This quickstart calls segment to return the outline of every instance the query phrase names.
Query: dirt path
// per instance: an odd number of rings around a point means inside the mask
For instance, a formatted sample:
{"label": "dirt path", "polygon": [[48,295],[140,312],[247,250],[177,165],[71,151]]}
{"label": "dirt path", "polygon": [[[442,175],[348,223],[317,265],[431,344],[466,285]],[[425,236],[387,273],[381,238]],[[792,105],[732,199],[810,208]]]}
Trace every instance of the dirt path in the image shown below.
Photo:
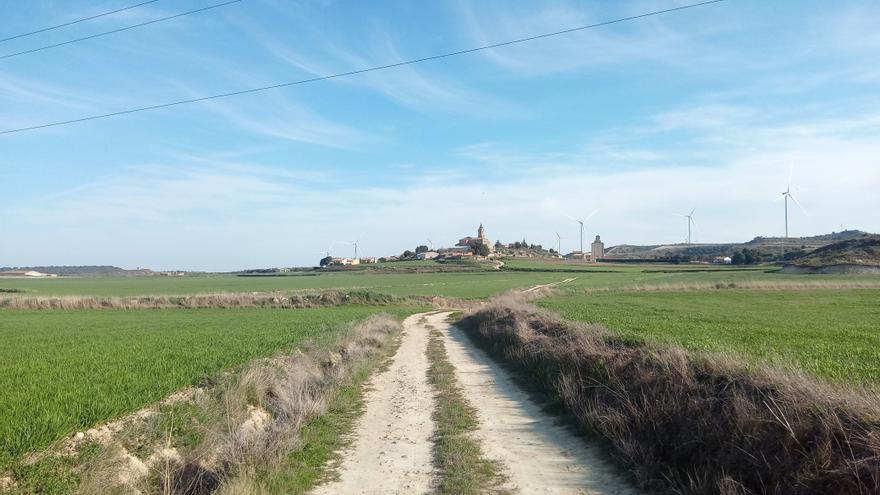
{"label": "dirt path", "polygon": [[508,479],[507,488],[514,493],[571,494],[636,494],[612,466],[608,465],[600,452],[564,428],[559,426],[522,392],[502,368],[469,342],[461,331],[447,323],[448,311],[413,315],[405,321],[401,345],[388,369],[372,378],[365,398],[366,408],[355,429],[353,445],[344,453],[338,466],[339,480],[317,487],[312,493],[321,495],[342,494],[422,494],[432,492],[436,485],[436,474],[432,462],[432,449],[434,393],[427,379],[429,363],[426,354],[430,325],[442,331],[449,361],[456,369],[456,377],[468,401],[478,412],[480,427],[476,433],[488,458],[501,461]]}
{"label": "dirt path", "polygon": [[474,347],[461,330],[446,323],[447,312],[428,316],[429,323],[443,332],[449,360],[456,369],[456,376],[466,398],[478,411],[480,428],[477,434],[488,457],[498,460],[505,466],[510,489],[518,493],[575,494],[638,494],[615,467],[606,461],[602,452],[563,427],[554,424],[554,418],[544,413],[512,380],[508,373],[482,351]]}
{"label": "dirt path", "polygon": [[432,449],[434,393],[427,379],[428,362],[425,354],[429,332],[418,322],[424,315],[418,314],[405,319],[401,344],[388,369],[372,378],[365,399],[366,410],[356,426],[353,445],[345,452],[338,468],[340,479],[318,487],[312,492],[319,495],[354,494],[421,494],[430,492],[434,481],[434,470],[432,464]]}
{"label": "dirt path", "polygon": [[567,278],[561,281],[545,284],[536,285],[524,290],[525,293],[534,292],[544,288],[554,287],[563,283],[567,283],[576,280],[576,277],[572,278]]}

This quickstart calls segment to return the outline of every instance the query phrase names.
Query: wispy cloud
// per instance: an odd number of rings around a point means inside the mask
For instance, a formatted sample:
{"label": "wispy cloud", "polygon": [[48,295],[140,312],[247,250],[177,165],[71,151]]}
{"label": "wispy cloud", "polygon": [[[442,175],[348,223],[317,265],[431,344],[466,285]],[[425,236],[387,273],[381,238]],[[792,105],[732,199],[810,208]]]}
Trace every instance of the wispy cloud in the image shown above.
{"label": "wispy cloud", "polygon": [[[314,28],[315,22],[310,19],[292,19],[298,27],[309,34],[312,41],[308,46],[308,51],[293,48],[290,44],[267,33],[254,22],[243,18],[238,21],[257,43],[273,56],[310,75],[319,77],[342,72],[395,63],[433,53],[404,53],[389,30],[381,23],[374,23],[364,36],[362,44],[354,45],[341,42]],[[444,71],[436,71],[416,66],[403,66],[377,73],[360,74],[332,81],[338,84],[368,88],[407,108],[425,112],[456,113],[472,115],[484,115],[489,112],[498,115],[522,112],[515,103],[503,100],[494,95],[477,90],[450,76]]]}
{"label": "wispy cloud", "polygon": [[[730,66],[742,68],[756,65],[754,61],[740,55],[724,46],[711,44],[712,37],[735,28],[733,24],[707,10],[706,14],[714,20],[709,26],[689,25],[686,33],[667,25],[676,22],[675,17],[642,19],[630,23],[581,31],[531,43],[489,50],[482,53],[485,58],[521,76],[536,76],[602,66],[618,66],[638,61],[656,62],[686,71],[729,70]],[[456,4],[458,16],[462,21],[462,27],[475,45],[484,45],[587,25],[668,7],[655,2],[641,2],[626,4],[590,4],[563,2],[533,2],[517,4],[476,3],[461,1]]]}

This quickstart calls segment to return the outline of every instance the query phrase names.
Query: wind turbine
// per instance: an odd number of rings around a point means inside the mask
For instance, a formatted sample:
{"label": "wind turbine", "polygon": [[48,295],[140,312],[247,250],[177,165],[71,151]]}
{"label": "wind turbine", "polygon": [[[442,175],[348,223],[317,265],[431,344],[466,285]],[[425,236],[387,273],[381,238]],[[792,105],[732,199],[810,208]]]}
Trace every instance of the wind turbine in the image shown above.
{"label": "wind turbine", "polygon": [[583,258],[584,252],[584,241],[583,237],[584,233],[584,226],[585,222],[594,216],[599,210],[595,210],[583,220],[579,220],[575,219],[575,221],[579,223],[580,227],[580,252]]}
{"label": "wind turbine", "polygon": [[358,259],[359,258],[358,253],[358,240],[354,241],[350,243],[354,246],[354,252],[355,254],[354,259]]}
{"label": "wind turbine", "polygon": [[693,219],[693,215],[695,211],[695,207],[690,213],[685,215],[680,216],[687,218],[688,222],[688,229],[687,244],[690,245],[692,237],[692,226],[696,228],[696,223]]}
{"label": "wind turbine", "polygon": [[790,199],[802,210],[804,214],[808,216],[806,211],[792,194],[791,191],[791,186],[793,170],[793,166],[791,166],[788,184],[786,190],[778,197],[773,201],[784,200],[785,233],[782,248],[783,256],[785,251],[785,245],[789,236],[788,221],[788,200]]}
{"label": "wind turbine", "polygon": [[562,254],[561,251],[561,237],[557,230],[555,233],[557,237],[557,252],[560,256]]}

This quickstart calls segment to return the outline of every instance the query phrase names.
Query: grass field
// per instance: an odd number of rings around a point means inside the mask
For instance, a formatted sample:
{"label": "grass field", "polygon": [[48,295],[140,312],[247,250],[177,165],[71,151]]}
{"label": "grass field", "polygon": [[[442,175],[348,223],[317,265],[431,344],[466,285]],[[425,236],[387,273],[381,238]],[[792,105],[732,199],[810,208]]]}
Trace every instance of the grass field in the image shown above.
{"label": "grass field", "polygon": [[880,289],[800,290],[795,291],[726,289],[701,291],[615,292],[557,296],[538,302],[541,306],[558,311],[567,319],[601,323],[616,332],[636,338],[679,344],[689,349],[735,353],[754,363],[771,363],[782,366],[792,366],[822,377],[842,382],[880,384]]}
{"label": "grass field", "polygon": [[880,276],[832,275],[803,276],[776,273],[774,268],[759,267],[741,268],[698,265],[593,265],[522,260],[507,260],[508,265],[529,271],[490,271],[427,273],[376,273],[360,271],[345,271],[270,277],[241,277],[229,275],[216,275],[173,277],[121,277],[34,279],[0,279],[0,289],[15,289],[27,292],[1,295],[48,296],[81,295],[108,296],[179,295],[214,292],[254,292],[338,289],[367,289],[395,295],[438,295],[460,298],[484,298],[513,289],[560,281],[567,278],[576,278],[560,288],[573,291],[658,285],[754,282],[829,282],[833,283],[856,282],[871,282],[880,287]]}
{"label": "grass field", "polygon": [[4,311],[0,315],[0,414],[0,470],[22,454],[47,445],[71,432],[129,412],[161,399],[170,393],[224,369],[310,340],[319,343],[330,339],[347,324],[381,310],[400,316],[417,311],[412,307],[383,307],[345,306],[299,310],[241,309],[98,311]]}
{"label": "grass field", "polygon": [[463,298],[477,298],[499,293],[515,288],[554,281],[563,278],[560,274],[488,271],[478,272],[423,273],[374,273],[356,272],[332,272],[315,275],[299,275],[268,277],[240,277],[228,275],[171,277],[117,277],[38,279],[0,279],[0,288],[11,288],[28,291],[21,295],[92,295],[101,296],[174,295],[215,292],[285,291],[319,289],[370,289],[380,292],[398,295],[431,295],[435,294]]}

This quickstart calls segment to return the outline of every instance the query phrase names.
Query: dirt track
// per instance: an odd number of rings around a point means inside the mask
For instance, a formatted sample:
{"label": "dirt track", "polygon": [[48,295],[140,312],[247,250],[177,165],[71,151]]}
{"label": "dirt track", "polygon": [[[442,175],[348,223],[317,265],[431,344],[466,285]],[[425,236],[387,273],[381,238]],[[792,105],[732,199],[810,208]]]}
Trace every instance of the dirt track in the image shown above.
{"label": "dirt track", "polygon": [[389,368],[372,379],[366,397],[366,410],[355,429],[353,445],[343,455],[342,461],[337,467],[340,479],[318,487],[313,494],[416,494],[433,492],[438,474],[432,464],[432,448],[434,395],[427,379],[428,363],[426,352],[429,325],[442,331],[449,358],[466,398],[478,412],[480,427],[477,433],[487,457],[500,461],[508,479],[506,487],[515,493],[584,494],[625,494],[636,493],[603,458],[599,451],[554,422],[513,383],[505,371],[469,342],[461,331],[446,322],[448,314],[435,312],[411,316],[405,322],[402,343]]}
{"label": "dirt track", "polygon": [[423,315],[414,315],[405,320],[401,345],[388,369],[378,374],[370,381],[365,399],[366,409],[354,432],[353,446],[344,453],[342,461],[338,467],[339,480],[317,487],[315,494],[416,494],[429,492],[433,486],[434,472],[432,461],[432,438],[434,427],[431,415],[434,407],[433,391],[427,380],[428,363],[425,353],[429,334],[419,322]]}

